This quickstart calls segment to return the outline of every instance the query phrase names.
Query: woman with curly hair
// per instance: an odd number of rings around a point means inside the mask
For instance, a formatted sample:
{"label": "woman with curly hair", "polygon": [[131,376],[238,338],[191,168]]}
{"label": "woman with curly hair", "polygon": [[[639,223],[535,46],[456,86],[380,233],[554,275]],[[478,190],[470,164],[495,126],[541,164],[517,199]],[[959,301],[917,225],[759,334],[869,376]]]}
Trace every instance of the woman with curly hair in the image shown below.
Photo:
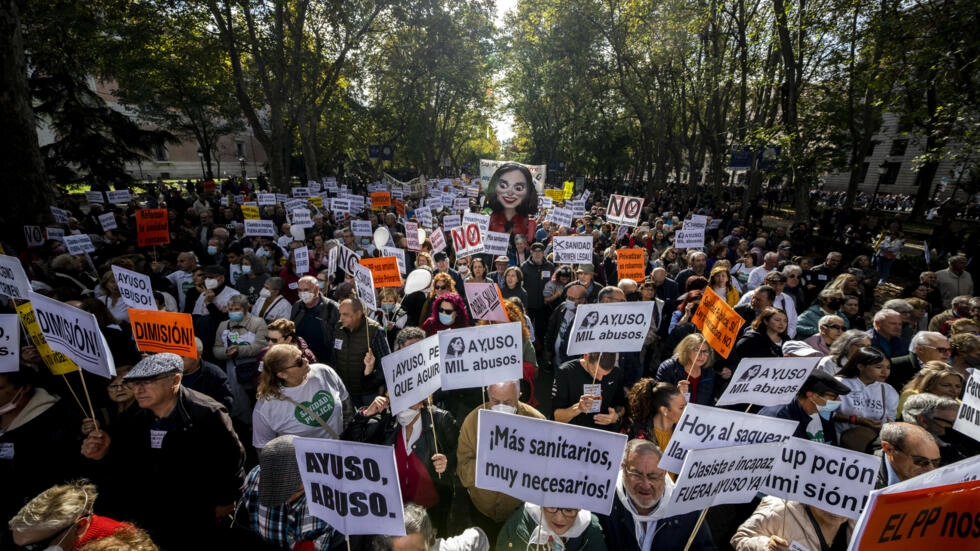
{"label": "woman with curly hair", "polygon": [[433,299],[429,317],[423,322],[422,329],[426,331],[428,337],[442,330],[464,328],[469,326],[469,317],[462,297],[457,292],[446,292]]}
{"label": "woman with curly hair", "polygon": [[657,443],[661,450],[666,450],[676,424],[682,415],[687,404],[685,397],[677,386],[668,382],[660,382],[652,378],[643,378],[630,389],[627,396],[629,416],[629,422],[624,431],[631,439],[638,438],[649,440]]}
{"label": "woman with curly hair", "polygon": [[433,275],[429,294],[421,310],[418,325],[422,326],[431,314],[432,306],[435,299],[446,293],[459,293],[460,291],[456,289],[455,282],[448,273],[442,272]]}

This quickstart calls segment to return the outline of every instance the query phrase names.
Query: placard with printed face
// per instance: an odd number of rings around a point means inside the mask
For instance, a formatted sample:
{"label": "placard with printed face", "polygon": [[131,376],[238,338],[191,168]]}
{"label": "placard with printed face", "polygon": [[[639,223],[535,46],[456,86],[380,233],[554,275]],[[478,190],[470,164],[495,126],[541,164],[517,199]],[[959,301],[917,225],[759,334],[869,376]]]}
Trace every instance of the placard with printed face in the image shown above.
{"label": "placard with printed face", "polygon": [[702,228],[688,228],[686,226],[682,229],[674,232],[675,240],[674,247],[683,249],[688,248],[700,249],[704,247],[705,235],[705,230]]}
{"label": "placard with printed face", "polygon": [[723,394],[716,403],[718,407],[737,404],[752,404],[760,406],[774,406],[789,403],[815,367],[820,358],[814,357],[789,358],[742,358]]}
{"label": "placard with printed face", "polygon": [[652,322],[654,303],[650,301],[640,302],[594,304],[585,304],[577,307],[574,322],[568,337],[568,354],[575,355],[593,352],[633,352],[642,350],[644,341]]}
{"label": "placard with printed face", "polygon": [[440,345],[442,388],[447,391],[462,388],[476,388],[510,380],[517,380],[523,377],[522,360],[522,344],[521,323],[512,322],[459,329],[443,330],[438,333]]}

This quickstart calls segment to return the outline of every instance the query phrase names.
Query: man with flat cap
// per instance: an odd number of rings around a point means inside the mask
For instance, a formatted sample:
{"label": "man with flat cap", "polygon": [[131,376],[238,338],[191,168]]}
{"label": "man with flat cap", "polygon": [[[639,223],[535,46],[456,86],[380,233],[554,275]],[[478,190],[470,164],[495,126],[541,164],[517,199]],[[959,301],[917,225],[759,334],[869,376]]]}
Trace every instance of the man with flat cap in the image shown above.
{"label": "man with flat cap", "polygon": [[145,357],[123,379],[125,385],[132,390],[140,409],[128,410],[110,432],[93,430],[82,444],[82,455],[93,461],[92,478],[103,492],[107,508],[113,509],[115,517],[133,521],[150,532],[155,542],[165,549],[215,549],[221,547],[222,533],[240,495],[244,476],[244,449],[235,432],[226,408],[208,396],[181,386],[183,362],[180,356],[168,352]]}
{"label": "man with flat cap", "polygon": [[841,404],[838,397],[850,393],[850,388],[840,382],[829,374],[819,369],[814,369],[798,391],[795,398],[786,405],[764,407],[757,413],[760,415],[793,420],[799,423],[794,436],[832,445],[839,445],[839,439],[832,421],[833,413]]}

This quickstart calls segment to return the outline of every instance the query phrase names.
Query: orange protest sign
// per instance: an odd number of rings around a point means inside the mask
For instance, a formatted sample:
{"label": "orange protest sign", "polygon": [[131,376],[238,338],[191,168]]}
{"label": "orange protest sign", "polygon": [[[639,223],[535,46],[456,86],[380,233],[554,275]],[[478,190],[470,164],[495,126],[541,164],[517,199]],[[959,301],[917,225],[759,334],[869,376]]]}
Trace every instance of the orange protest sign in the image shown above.
{"label": "orange protest sign", "polygon": [[959,549],[975,548],[980,532],[980,515],[977,511],[977,505],[980,501],[980,481],[974,480],[960,483],[923,488],[904,492],[878,494],[871,502],[867,520],[856,548],[862,551],[915,551],[944,548]]}
{"label": "orange protest sign", "polygon": [[617,263],[618,279],[631,279],[636,282],[641,283],[645,279],[644,250],[639,248],[622,248],[617,251]]}
{"label": "orange protest sign", "polygon": [[693,317],[692,321],[704,336],[707,343],[722,357],[727,358],[734,346],[736,337],[745,320],[739,314],[711,289],[706,289],[702,297],[700,304]]}
{"label": "orange protest sign", "polygon": [[392,287],[399,287],[403,284],[401,278],[396,257],[392,256],[391,257],[369,258],[360,259],[359,263],[369,269],[372,275],[375,288]]}
{"label": "orange protest sign", "polygon": [[139,247],[161,245],[170,243],[168,224],[168,213],[167,209],[138,209],[136,213],[137,234]]}
{"label": "orange protest sign", "polygon": [[400,200],[395,200],[393,201],[397,215],[401,217],[406,217],[406,206],[404,202]]}
{"label": "orange protest sign", "polygon": [[197,353],[192,318],[190,314],[151,310],[145,310],[129,308],[128,312],[137,346],[140,351],[147,352],[167,352],[177,354],[184,357],[197,358]]}
{"label": "orange protest sign", "polygon": [[392,206],[392,200],[390,192],[371,192],[370,197],[372,210],[388,207]]}

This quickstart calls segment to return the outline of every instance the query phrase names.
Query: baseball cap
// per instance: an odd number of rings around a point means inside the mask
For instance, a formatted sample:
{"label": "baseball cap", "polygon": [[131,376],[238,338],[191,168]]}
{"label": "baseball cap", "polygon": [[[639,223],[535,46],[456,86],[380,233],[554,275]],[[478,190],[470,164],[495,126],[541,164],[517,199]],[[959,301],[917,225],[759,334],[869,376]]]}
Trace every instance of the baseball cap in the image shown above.
{"label": "baseball cap", "polygon": [[533,251],[544,251],[546,247],[545,246],[545,245],[539,242],[535,242],[530,246],[530,250]]}

